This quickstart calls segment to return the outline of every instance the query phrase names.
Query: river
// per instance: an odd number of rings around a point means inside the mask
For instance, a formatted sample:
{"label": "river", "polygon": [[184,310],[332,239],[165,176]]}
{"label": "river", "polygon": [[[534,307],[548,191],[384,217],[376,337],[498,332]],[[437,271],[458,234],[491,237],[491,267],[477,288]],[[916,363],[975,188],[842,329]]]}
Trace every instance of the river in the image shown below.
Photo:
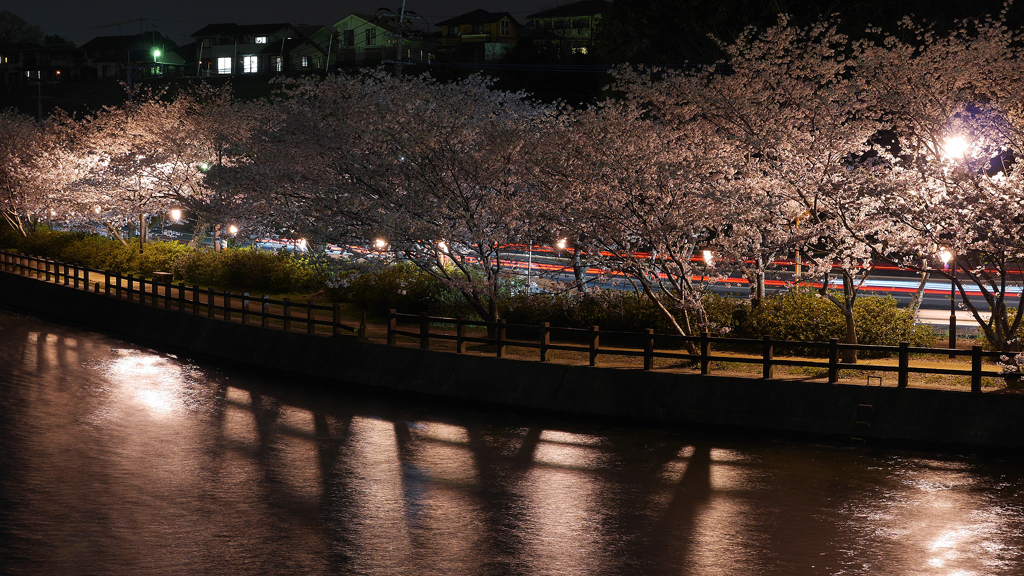
{"label": "river", "polygon": [[1008,455],[937,453],[855,444],[845,445],[716,431],[657,429],[366,392],[332,391],[328,385],[191,361],[96,333],[0,311],[0,573],[16,575],[184,574],[523,575],[1018,575],[1024,572],[1024,464]]}

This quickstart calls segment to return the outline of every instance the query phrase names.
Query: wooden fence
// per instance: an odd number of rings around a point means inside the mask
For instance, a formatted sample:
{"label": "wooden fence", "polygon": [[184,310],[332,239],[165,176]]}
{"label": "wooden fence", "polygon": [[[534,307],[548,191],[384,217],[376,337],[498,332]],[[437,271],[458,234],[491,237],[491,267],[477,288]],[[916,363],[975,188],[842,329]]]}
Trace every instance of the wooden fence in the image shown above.
{"label": "wooden fence", "polygon": [[[327,306],[308,303],[292,302],[287,298],[276,300],[264,295],[254,298],[247,293],[233,294],[229,291],[216,291],[212,288],[203,289],[197,285],[173,284],[169,273],[156,273],[154,279],[137,278],[29,255],[0,251],[0,267],[3,271],[79,289],[90,290],[107,296],[194,315],[199,315],[268,328],[280,328],[286,331],[300,330],[310,334],[325,333],[339,337],[343,332],[364,334],[364,328],[359,329],[341,322],[340,305]],[[328,312],[330,319],[322,318],[320,312]]]}
{"label": "wooden fence", "polygon": [[[842,343],[835,339],[825,342],[806,342],[775,340],[767,336],[757,339],[713,337],[704,332],[697,336],[655,334],[652,328],[641,332],[601,331],[597,325],[588,329],[551,327],[547,322],[536,325],[513,325],[500,320],[496,323],[422,315],[404,314],[390,310],[387,337],[389,345],[395,345],[398,336],[418,339],[420,348],[429,349],[431,340],[454,341],[456,353],[466,353],[466,343],[477,343],[493,346],[497,357],[505,356],[509,347],[535,349],[539,351],[539,361],[547,362],[551,351],[567,351],[589,355],[589,366],[597,366],[600,356],[643,356],[643,370],[653,370],[655,357],[693,362],[703,375],[710,374],[711,363],[716,361],[757,364],[761,366],[763,379],[772,379],[775,366],[811,367],[827,370],[829,384],[838,382],[840,370],[847,369],[896,373],[898,388],[907,388],[910,373],[970,376],[971,392],[980,394],[982,377],[1001,377],[1001,372],[983,370],[983,358],[998,358],[1006,353],[985,351],[979,345],[967,350],[915,347],[904,341],[897,346],[857,345]],[[911,355],[942,354],[950,357],[967,356],[971,359],[971,370],[911,366]],[[841,353],[847,350],[887,353],[898,357],[898,366],[841,362]],[[795,347],[827,350],[827,360],[800,360],[774,356],[776,347]],[[759,350],[759,354],[742,356],[713,354],[712,345],[725,345],[731,348],[743,347]],[[600,346],[602,337],[626,341],[642,342],[642,346],[631,348],[618,346],[612,348]],[[467,335],[467,327],[485,327],[489,336],[482,337]],[[519,334],[535,334],[534,339],[508,338],[509,330]],[[399,320],[419,325],[417,330],[400,329]],[[451,326],[454,330],[442,331],[430,327],[437,324]],[[680,344],[686,347],[688,342],[695,353],[677,349]],[[551,337],[556,334],[564,338],[562,342],[554,343]],[[570,343],[582,339],[588,344]]]}
{"label": "wooden fence", "polygon": [[[417,339],[421,348],[428,349],[432,340],[454,341],[456,353],[466,353],[466,345],[470,342],[493,346],[497,357],[505,356],[509,347],[538,349],[540,362],[547,362],[552,350],[587,354],[590,366],[597,366],[600,356],[643,356],[643,370],[653,370],[655,358],[694,362],[702,374],[710,374],[711,362],[760,363],[763,379],[772,379],[776,365],[826,369],[829,383],[837,383],[840,369],[897,373],[897,387],[907,388],[909,373],[966,376],[970,378],[972,392],[980,394],[982,377],[1000,377],[1002,373],[983,369],[983,359],[1004,356],[1001,352],[983,351],[979,345],[968,350],[912,347],[905,341],[896,346],[852,345],[833,339],[828,342],[803,342],[776,340],[770,338],[752,339],[713,337],[705,332],[697,336],[655,334],[651,328],[641,332],[601,331],[597,325],[586,329],[551,327],[547,322],[536,325],[513,325],[500,320],[496,323],[401,313],[391,309],[388,320],[387,343],[395,346],[398,336]],[[157,273],[153,279],[136,278],[23,254],[0,251],[0,269],[4,271],[93,292],[146,305],[268,328],[338,336],[345,332],[365,337],[365,323],[358,328],[340,322],[340,305],[329,306],[270,299],[266,294],[259,297],[173,283],[168,273]],[[950,357],[967,356],[971,358],[971,370],[911,366],[911,355],[943,354]],[[844,363],[840,360],[842,352],[848,350],[884,353],[897,356],[898,366]],[[776,347],[796,347],[826,350],[827,360],[801,360],[774,356]],[[712,345],[759,349],[759,355],[713,355]],[[601,337],[642,343],[636,347],[601,347]],[[485,328],[488,336],[473,336],[466,334],[469,327]],[[399,320],[418,324],[418,330],[399,329]],[[431,331],[431,325],[449,325],[454,331]],[[510,329],[516,334],[535,334],[534,338],[508,338]],[[318,312],[329,312],[329,319],[322,319]],[[693,349],[693,353],[679,350],[679,345]]]}

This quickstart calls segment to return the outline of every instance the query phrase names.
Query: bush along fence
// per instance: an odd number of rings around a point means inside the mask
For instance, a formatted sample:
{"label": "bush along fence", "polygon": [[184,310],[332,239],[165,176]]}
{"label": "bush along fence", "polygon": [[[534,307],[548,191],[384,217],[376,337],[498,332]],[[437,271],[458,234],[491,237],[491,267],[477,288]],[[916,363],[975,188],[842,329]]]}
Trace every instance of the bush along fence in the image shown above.
{"label": "bush along fence", "polygon": [[[699,366],[700,375],[711,374],[711,363],[716,361],[761,364],[763,380],[773,379],[775,366],[811,367],[827,370],[827,382],[833,384],[838,383],[840,370],[848,369],[896,373],[898,388],[908,387],[909,373],[970,376],[971,393],[981,393],[982,377],[1001,377],[1001,372],[983,370],[983,358],[1000,358],[1001,352],[983,351],[982,346],[974,346],[969,350],[942,348],[911,347],[906,341],[894,346],[845,344],[835,339],[824,342],[806,342],[775,340],[767,336],[757,339],[713,337],[704,332],[697,336],[655,334],[652,328],[641,332],[603,331],[596,325],[588,329],[551,327],[547,322],[536,325],[508,324],[501,319],[496,323],[401,313],[390,309],[387,335],[388,345],[396,345],[397,336],[418,339],[420,348],[429,349],[431,340],[454,341],[456,353],[466,353],[467,342],[493,346],[497,357],[505,357],[509,347],[538,349],[540,362],[547,362],[551,351],[567,351],[589,355],[589,366],[598,366],[599,356],[643,356],[643,370],[653,370],[655,358],[689,361]],[[970,356],[971,370],[911,366],[911,354],[942,354],[951,357]],[[898,366],[841,362],[841,353],[847,350],[881,353],[898,356]],[[775,357],[776,347],[789,347],[826,350],[827,360],[817,361]],[[736,348],[757,349],[761,354],[741,356],[714,355],[711,348],[716,344]],[[601,347],[601,337],[614,338],[617,342],[642,343],[636,347]],[[468,327],[486,327],[488,336],[484,337],[467,335]],[[509,338],[509,332],[520,335],[535,333],[535,338]],[[418,324],[418,330],[401,329],[399,320],[406,324]],[[694,352],[679,351],[678,346],[687,347],[687,342]],[[553,334],[562,337],[562,343],[552,343]],[[439,325],[452,327],[444,332]]]}
{"label": "bush along fence", "polygon": [[[98,294],[156,307],[231,321],[238,321],[245,325],[257,325],[264,328],[279,328],[285,331],[304,331],[310,335],[320,334],[338,336],[349,333],[365,338],[365,322],[357,328],[341,322],[340,305],[329,306],[294,302],[287,298],[280,300],[270,299],[267,295],[252,297],[247,293],[233,294],[229,291],[216,291],[212,288],[203,289],[197,285],[173,284],[171,273],[157,272],[151,280],[122,275],[33,256],[0,251],[0,260],[3,271],[79,289],[90,290]],[[329,319],[323,318],[325,312]]]}

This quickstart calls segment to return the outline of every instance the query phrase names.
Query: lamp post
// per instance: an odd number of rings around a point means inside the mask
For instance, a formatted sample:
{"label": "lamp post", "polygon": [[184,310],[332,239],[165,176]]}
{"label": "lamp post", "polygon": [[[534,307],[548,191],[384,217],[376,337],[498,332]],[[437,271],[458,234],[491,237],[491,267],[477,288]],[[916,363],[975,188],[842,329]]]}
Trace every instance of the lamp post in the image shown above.
{"label": "lamp post", "polygon": [[[956,286],[955,280],[956,270],[956,258],[950,250],[944,249],[940,253],[940,257],[945,265],[952,261],[952,269],[950,279],[951,286],[950,289],[950,308],[949,331],[949,342],[948,346],[951,350],[956,348]],[[955,354],[950,352],[949,358],[955,358]]]}

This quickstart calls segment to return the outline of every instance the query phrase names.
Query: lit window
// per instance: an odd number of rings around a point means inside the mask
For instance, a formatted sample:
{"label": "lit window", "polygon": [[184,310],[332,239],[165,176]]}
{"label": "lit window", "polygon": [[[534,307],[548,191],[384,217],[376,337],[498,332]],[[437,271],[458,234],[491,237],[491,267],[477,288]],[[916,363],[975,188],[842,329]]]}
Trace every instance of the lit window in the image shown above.
{"label": "lit window", "polygon": [[376,33],[377,31],[374,27],[365,31],[365,45],[372,46],[376,45]]}
{"label": "lit window", "polygon": [[256,73],[258,70],[257,60],[257,56],[243,56],[243,73]]}
{"label": "lit window", "polygon": [[274,57],[273,59],[275,71],[277,72],[281,72],[282,70],[282,61],[281,57]]}
{"label": "lit window", "polygon": [[222,57],[217,59],[217,64],[218,74],[231,74],[231,58],[227,57]]}
{"label": "lit window", "polygon": [[510,24],[508,20],[500,20],[500,36],[509,36],[510,32]]}
{"label": "lit window", "polygon": [[266,44],[268,40],[269,39],[265,36],[257,36],[255,39],[255,43],[258,44]]}
{"label": "lit window", "polygon": [[302,56],[301,59],[301,65],[304,69],[309,67],[309,57],[307,56]]}

